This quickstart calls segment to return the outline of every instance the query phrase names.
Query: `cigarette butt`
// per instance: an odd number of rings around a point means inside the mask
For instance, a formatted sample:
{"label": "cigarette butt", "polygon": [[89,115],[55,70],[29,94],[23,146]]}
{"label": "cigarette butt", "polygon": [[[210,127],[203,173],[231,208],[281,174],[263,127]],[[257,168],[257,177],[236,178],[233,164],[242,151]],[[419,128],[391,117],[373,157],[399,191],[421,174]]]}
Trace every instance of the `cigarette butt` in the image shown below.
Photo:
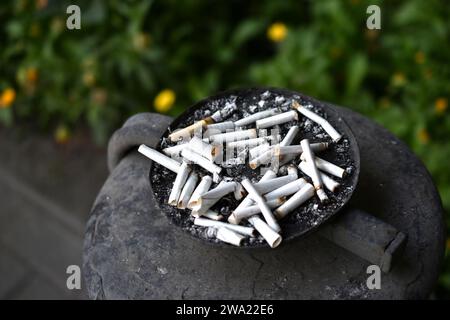
{"label": "cigarette butt", "polygon": [[197,187],[194,191],[188,203],[187,208],[191,209],[196,205],[198,200],[202,194],[206,193],[210,188],[212,184],[212,178],[209,176],[204,176]]}
{"label": "cigarette butt", "polygon": [[176,173],[178,173],[178,172],[180,168],[180,163],[149,147],[143,144],[138,148],[138,152],[139,152],[148,158],[157,163]]}
{"label": "cigarette butt", "polygon": [[305,185],[290,198],[283,204],[275,210],[275,215],[277,219],[281,219],[285,217],[289,213],[296,209],[298,207],[313,196],[315,191],[314,187],[308,183]]}
{"label": "cigarette butt", "polygon": [[219,153],[219,146],[217,145],[212,145],[205,142],[201,139],[195,136],[190,140],[189,144],[189,148],[192,150],[196,150],[194,151],[211,161],[214,161]]}
{"label": "cigarette butt", "polygon": [[307,166],[309,166],[312,180],[318,197],[321,202],[325,202],[329,199],[326,194],[323,190],[323,183],[320,175],[315,163],[314,158],[315,157],[310,147],[309,140],[304,138],[301,142],[301,145],[303,149],[303,153]]}
{"label": "cigarette butt", "polygon": [[[345,176],[345,170],[342,168],[328,161],[323,159],[316,156],[314,158],[316,166],[318,169],[337,177],[342,178]],[[301,155],[300,160],[305,160],[303,155]]]}
{"label": "cigarette butt", "polygon": [[290,174],[283,176],[274,178],[266,181],[259,182],[255,184],[254,183],[254,188],[261,194],[265,194],[274,190],[293,181],[297,179],[297,175],[288,175]]}
{"label": "cigarette butt", "polygon": [[189,161],[190,161],[202,167],[206,170],[214,174],[218,174],[221,172],[222,168],[216,165],[204,157],[189,148],[184,148],[181,153],[182,157]]}
{"label": "cigarette butt", "polygon": [[281,244],[282,240],[282,239],[281,235],[276,232],[266,223],[260,218],[256,215],[251,217],[248,220],[253,226],[261,235],[264,238],[271,248],[275,248]]}
{"label": "cigarette butt", "polygon": [[185,140],[189,140],[189,139],[195,131],[200,130],[205,127],[208,123],[212,123],[212,119],[205,119],[198,121],[191,125],[182,129],[179,129],[170,134],[169,134],[168,138],[173,142],[177,141],[181,139]]}
{"label": "cigarette butt", "polygon": [[342,135],[337,132],[334,128],[328,121],[317,114],[301,105],[296,101],[292,101],[292,107],[309,119],[319,124],[330,137],[332,138],[333,142],[337,142],[341,139]]}
{"label": "cigarette butt", "polygon": [[[325,174],[321,172],[319,172],[320,175],[323,183],[326,188],[332,192],[335,192],[336,190],[340,185],[340,184]],[[311,172],[309,166],[305,163],[307,162],[302,161],[299,165],[299,169],[307,175],[311,177]]]}
{"label": "cigarette butt", "polygon": [[186,209],[187,206],[190,198],[191,197],[194,190],[198,181],[198,176],[195,172],[191,172],[182,190],[179,198],[177,207],[180,209]]}
{"label": "cigarette butt", "polygon": [[246,195],[246,191],[245,190],[241,184],[241,183],[236,182],[236,187],[234,192],[234,196],[236,200],[240,200]]}
{"label": "cigarette butt", "polygon": [[224,222],[206,219],[207,218],[198,217],[200,218],[195,218],[194,223],[196,225],[206,227],[214,227],[219,228],[223,227],[243,235],[253,237],[255,234],[255,230],[253,227],[249,227],[231,224]]}
{"label": "cigarette butt", "polygon": [[169,196],[168,204],[173,206],[177,206],[180,195],[183,187],[187,179],[190,172],[190,168],[186,162],[183,162],[181,165],[173,185],[173,187]]}
{"label": "cigarette butt", "polygon": [[263,111],[262,111],[246,117],[235,122],[235,127],[240,127],[248,125],[260,119],[266,118],[276,114],[279,112],[277,109],[271,109]]}
{"label": "cigarette butt", "polygon": [[256,138],[257,134],[256,129],[249,129],[247,130],[241,130],[237,131],[229,132],[213,135],[209,137],[209,141],[212,143],[226,143],[240,140]]}
{"label": "cigarette butt", "polygon": [[241,182],[242,186],[246,189],[251,199],[257,203],[261,209],[261,213],[263,214],[264,218],[269,226],[276,232],[280,232],[282,230],[281,229],[273,215],[272,211],[270,209],[267,205],[265,201],[258,191],[255,188],[248,178],[246,178]]}
{"label": "cigarette butt", "polygon": [[[253,201],[250,196],[247,195],[236,208],[235,210],[242,208],[248,207],[248,206],[252,205]],[[267,170],[264,174],[259,181],[260,182],[266,181],[272,179],[276,177],[276,173],[271,170]],[[228,222],[234,224],[239,224],[241,220],[237,221],[233,216],[234,215],[230,215],[228,219]]]}
{"label": "cigarette butt", "polygon": [[182,150],[188,146],[188,143],[184,142],[185,143],[178,144],[174,146],[168,147],[162,150],[164,154],[165,154],[168,156],[179,156]]}
{"label": "cigarette butt", "polygon": [[225,132],[229,130],[234,130],[235,128],[235,124],[231,121],[227,121],[225,122],[215,123],[207,125],[207,130],[216,130],[220,132]]}
{"label": "cigarette butt", "polygon": [[252,159],[256,158],[265,152],[270,149],[270,144],[268,143],[264,143],[260,145],[249,150],[249,154]]}
{"label": "cigarette butt", "polygon": [[[257,205],[252,205],[247,207],[235,210],[230,216],[233,216],[232,220],[241,222],[240,221],[243,219],[247,219],[253,215],[261,213],[261,208]],[[272,209],[276,208],[283,204],[286,200],[285,196],[271,200],[267,201],[267,206]]]}
{"label": "cigarette butt", "polygon": [[237,233],[232,230],[222,227],[217,229],[216,237],[220,240],[227,243],[237,246],[241,246],[242,242],[245,237]]}
{"label": "cigarette butt", "polygon": [[256,127],[259,129],[268,128],[277,125],[295,120],[298,120],[298,113],[292,110],[293,111],[290,111],[275,115],[267,118],[261,119],[256,121]]}
{"label": "cigarette butt", "polygon": [[297,126],[292,126],[289,130],[286,135],[280,143],[280,146],[286,146],[291,145],[297,135],[299,131],[299,127]]}
{"label": "cigarette butt", "polygon": [[284,185],[264,195],[264,198],[268,201],[279,198],[280,197],[285,197],[293,194],[300,190],[307,183],[305,179],[304,178],[300,178],[300,179],[295,180]]}
{"label": "cigarette butt", "polygon": [[205,213],[209,209],[216,203],[225,195],[235,191],[237,183],[235,182],[221,182],[217,187],[207,192],[200,196],[195,205],[193,205],[192,209],[201,213]]}
{"label": "cigarette butt", "polygon": [[207,218],[213,220],[220,221],[224,219],[224,216],[215,211],[211,210],[207,210],[206,212],[201,214],[196,211],[191,211],[191,215],[195,218],[202,217]]}

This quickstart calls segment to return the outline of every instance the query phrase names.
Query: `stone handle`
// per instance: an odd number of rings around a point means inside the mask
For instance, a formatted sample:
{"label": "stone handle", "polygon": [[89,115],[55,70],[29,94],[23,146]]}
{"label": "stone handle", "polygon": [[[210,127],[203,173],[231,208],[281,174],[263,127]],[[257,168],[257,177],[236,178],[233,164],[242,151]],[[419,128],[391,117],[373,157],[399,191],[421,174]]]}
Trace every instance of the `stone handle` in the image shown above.
{"label": "stone handle", "polygon": [[386,273],[390,271],[391,267],[401,256],[406,243],[406,235],[390,225],[372,215],[357,209],[348,209],[339,215],[336,219],[320,228],[318,232],[323,237],[343,248],[372,263],[380,266],[381,270]]}

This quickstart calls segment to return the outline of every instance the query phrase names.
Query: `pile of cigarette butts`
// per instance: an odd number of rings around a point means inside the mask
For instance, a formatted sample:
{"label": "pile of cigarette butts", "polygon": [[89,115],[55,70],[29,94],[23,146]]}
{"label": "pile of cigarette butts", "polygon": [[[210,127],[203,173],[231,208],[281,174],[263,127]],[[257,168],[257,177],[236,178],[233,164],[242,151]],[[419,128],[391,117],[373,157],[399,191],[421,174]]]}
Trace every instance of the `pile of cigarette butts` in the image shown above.
{"label": "pile of cigarette butts", "polygon": [[[204,119],[195,122],[189,126],[170,133],[167,138],[176,145],[162,149],[162,153],[145,145],[140,145],[138,152],[174,172],[176,176],[168,200],[168,204],[183,210],[190,210],[194,225],[208,228],[206,232],[208,236],[232,245],[241,246],[245,238],[259,235],[273,248],[277,247],[282,241],[281,229],[278,221],[316,195],[322,204],[329,200],[326,192],[335,192],[340,184],[329,175],[341,178],[345,177],[346,170],[315,155],[326,149],[332,144],[338,142],[342,137],[326,119],[313,112],[310,106],[303,106],[294,100],[290,111],[282,112],[276,108],[254,113],[237,121],[225,121],[236,109],[236,105],[230,104]],[[270,128],[297,120],[303,116],[319,125],[330,137],[332,142],[310,143],[308,139],[303,139],[297,146],[292,144],[299,132],[299,126],[293,124],[281,141],[280,135],[263,136],[258,137],[257,130]],[[235,154],[236,148],[241,156],[243,151],[248,151],[249,167],[254,170],[264,164],[271,163],[270,167],[261,168],[261,177],[258,182],[253,182],[247,177],[232,178],[221,175],[222,170],[236,159],[223,159],[224,152]],[[226,195],[232,196],[241,203],[227,216],[210,209]],[[298,174],[298,169],[303,173],[302,178]]]}

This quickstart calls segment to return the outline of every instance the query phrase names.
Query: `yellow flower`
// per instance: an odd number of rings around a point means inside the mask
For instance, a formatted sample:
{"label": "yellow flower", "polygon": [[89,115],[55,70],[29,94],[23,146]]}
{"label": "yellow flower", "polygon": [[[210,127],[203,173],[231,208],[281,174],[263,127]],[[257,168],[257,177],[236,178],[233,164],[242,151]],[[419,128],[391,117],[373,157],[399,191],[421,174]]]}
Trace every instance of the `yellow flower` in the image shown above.
{"label": "yellow flower", "polygon": [[154,106],[157,112],[164,113],[171,109],[176,99],[176,96],[173,90],[168,89],[164,89],[155,97],[154,102]]}
{"label": "yellow flower", "polygon": [[440,115],[441,114],[443,114],[446,110],[448,106],[448,100],[445,98],[438,98],[435,102],[435,112]]}
{"label": "yellow flower", "polygon": [[89,71],[88,71],[83,74],[83,83],[88,87],[92,87],[95,83],[95,76],[93,72]]}
{"label": "yellow flower", "polygon": [[392,77],[391,81],[392,81],[393,86],[398,87],[399,87],[403,86],[406,82],[406,78],[404,74],[400,72],[396,72]]}
{"label": "yellow flower", "polygon": [[59,144],[64,144],[68,142],[70,137],[70,132],[68,128],[64,125],[59,125],[56,129],[54,133],[54,137],[55,141]]}
{"label": "yellow flower", "polygon": [[35,84],[38,78],[38,72],[36,68],[30,67],[32,68],[27,69],[26,74],[26,79],[29,85],[30,84]]}
{"label": "yellow flower", "polygon": [[430,136],[428,132],[425,128],[423,128],[418,132],[417,136],[419,141],[423,144],[425,144],[429,142],[430,138]]}
{"label": "yellow flower", "polygon": [[431,79],[433,74],[432,70],[429,68],[427,69],[425,69],[423,73],[426,79]]}
{"label": "yellow flower", "polygon": [[423,64],[425,61],[425,56],[423,52],[419,51],[415,54],[415,62],[418,64]]}
{"label": "yellow flower", "polygon": [[149,34],[145,33],[139,33],[135,35],[132,40],[134,48],[138,51],[141,51],[148,47],[150,43],[150,38]]}
{"label": "yellow flower", "polygon": [[280,42],[284,40],[286,38],[288,30],[285,24],[280,22],[276,22],[269,26],[267,30],[267,35],[268,39],[274,42]]}
{"label": "yellow flower", "polygon": [[16,93],[14,89],[10,88],[6,88],[2,93],[0,97],[0,108],[8,108],[14,102],[16,97]]}

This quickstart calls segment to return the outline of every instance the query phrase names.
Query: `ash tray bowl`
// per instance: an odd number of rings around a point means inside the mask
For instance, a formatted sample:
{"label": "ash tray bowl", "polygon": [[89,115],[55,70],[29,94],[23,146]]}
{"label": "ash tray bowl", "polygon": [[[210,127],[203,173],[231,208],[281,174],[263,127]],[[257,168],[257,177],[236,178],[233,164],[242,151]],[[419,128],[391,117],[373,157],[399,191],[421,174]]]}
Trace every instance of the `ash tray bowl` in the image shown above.
{"label": "ash tray bowl", "polygon": [[[289,214],[286,218],[279,221],[283,242],[304,237],[317,230],[320,226],[334,217],[346,206],[356,188],[360,170],[360,158],[358,145],[352,131],[340,114],[338,110],[328,103],[322,102],[297,92],[279,88],[257,87],[243,89],[229,90],[206,98],[196,103],[190,107],[173,121],[161,137],[156,147],[159,152],[163,148],[164,140],[172,131],[190,125],[195,121],[210,115],[232,101],[238,106],[237,111],[224,121],[230,120],[234,121],[243,117],[249,112],[253,113],[276,107],[280,108],[282,112],[289,111],[292,100],[296,100],[303,105],[313,105],[313,112],[321,113],[342,136],[338,143],[331,143],[329,148],[319,155],[325,159],[345,168],[350,168],[350,172],[344,179],[338,181],[341,185],[336,193],[326,192],[331,200],[326,204],[321,204],[316,195]],[[154,162],[149,173],[149,178],[152,191],[159,207],[172,224],[179,227],[192,237],[202,242],[223,247],[235,247],[208,237],[203,227],[193,226],[190,211],[178,209],[167,204],[167,200],[176,174]],[[301,128],[297,138],[309,138],[311,143],[318,142],[332,142],[330,137],[319,126],[300,114],[296,124]],[[258,169],[252,170],[247,163],[229,174],[236,177],[243,176],[251,178],[262,177]],[[246,239],[240,248],[270,248],[264,240],[258,239],[253,241]],[[230,198],[219,201],[212,209],[233,208],[239,203]],[[282,137],[286,134],[289,127],[285,124],[279,126]],[[261,98],[269,92],[269,98]],[[305,176],[299,169],[299,176]],[[317,138],[318,134],[323,136]]]}

